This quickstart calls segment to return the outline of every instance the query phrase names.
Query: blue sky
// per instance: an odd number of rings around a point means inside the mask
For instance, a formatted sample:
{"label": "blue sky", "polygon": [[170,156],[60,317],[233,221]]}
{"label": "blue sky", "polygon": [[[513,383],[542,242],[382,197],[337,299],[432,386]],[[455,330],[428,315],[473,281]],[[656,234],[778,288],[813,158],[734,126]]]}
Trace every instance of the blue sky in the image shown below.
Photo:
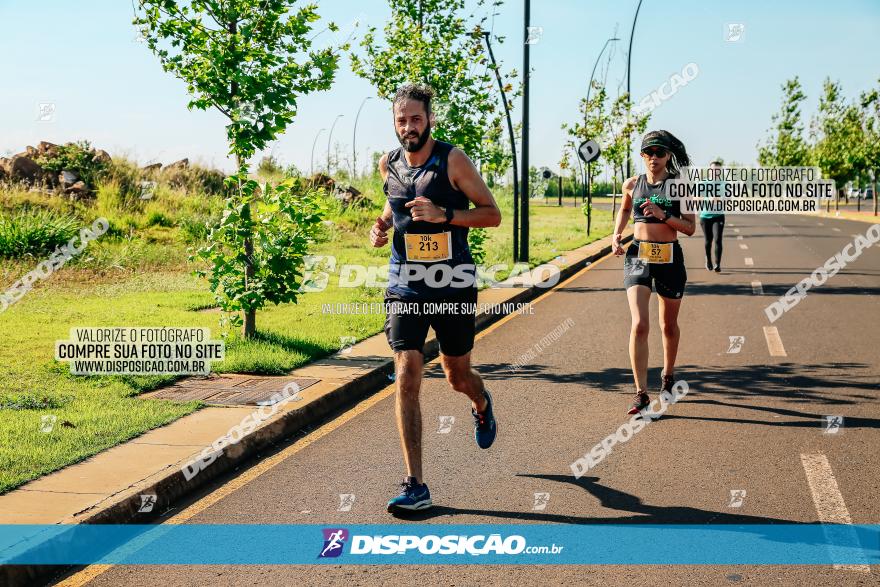
{"label": "blue sky", "polygon": [[[705,164],[715,155],[749,164],[756,160],[756,143],[766,135],[772,113],[778,110],[782,81],[798,74],[808,97],[804,113],[810,118],[826,75],[840,82],[848,99],[880,82],[880,3],[875,0],[789,1],[644,0],[635,33],[632,62],[632,92],[637,102],[691,61],[699,66],[699,75],[655,110],[648,128],[664,128],[681,137],[697,164]],[[162,71],[157,59],[135,38],[131,0],[38,1],[0,0],[0,48],[4,57],[0,109],[0,156],[22,151],[27,144],[85,139],[113,154],[124,154],[141,162],[168,162],[185,157],[228,169],[223,116],[218,113],[186,110],[188,98],[183,83]],[[532,0],[532,25],[544,27],[542,41],[532,46],[531,163],[556,168],[565,136],[559,125],[574,120],[596,56],[617,27],[618,41],[606,78],[612,93],[624,79],[626,46],[637,0]],[[275,156],[308,172],[316,133],[342,114],[332,137],[343,155],[351,153],[353,121],[363,98],[376,95],[370,84],[352,74],[345,59],[332,90],[300,98],[297,119],[272,149]],[[358,162],[366,164],[370,151],[385,151],[396,146],[388,104],[374,98],[366,103],[358,125]],[[320,14],[349,32],[355,20],[381,28],[389,13],[386,0],[318,1]],[[507,38],[495,54],[505,65],[521,71],[522,0],[505,2],[494,22],[494,32]],[[729,22],[746,25],[741,42],[728,42],[724,36]],[[54,121],[37,121],[38,103],[55,103]],[[326,159],[328,132],[319,137],[315,152],[316,166]],[[317,38],[321,42],[332,42],[329,34]]]}

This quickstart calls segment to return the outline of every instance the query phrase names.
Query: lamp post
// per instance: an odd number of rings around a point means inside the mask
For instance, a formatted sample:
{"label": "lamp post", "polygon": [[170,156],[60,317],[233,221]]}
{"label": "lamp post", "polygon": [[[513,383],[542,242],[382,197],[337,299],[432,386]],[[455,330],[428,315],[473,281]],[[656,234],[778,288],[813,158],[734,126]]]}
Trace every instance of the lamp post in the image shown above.
{"label": "lamp post", "polygon": [[[606,49],[611,42],[621,40],[616,37],[607,39],[595,62],[593,68],[588,86],[587,94],[586,98],[587,106],[585,109],[585,128],[586,130],[587,123],[589,103],[592,86],[596,69],[599,62]],[[585,198],[591,205],[591,162],[586,165]]]}
{"label": "lamp post", "polygon": [[[642,4],[642,0],[639,0],[633,21],[629,43],[629,47],[627,57],[627,90],[628,102],[632,104],[632,99],[630,81],[630,71],[632,47],[634,32],[639,11]],[[631,149],[630,138],[628,134],[627,139],[627,158],[626,177],[629,177],[631,173]],[[628,106],[627,111],[627,128],[629,123],[629,115],[630,109]]]}
{"label": "lamp post", "polygon": [[311,176],[314,176],[314,154],[315,148],[318,138],[322,132],[323,132],[327,129],[322,128],[317,133],[314,141],[311,154],[310,173]]}
{"label": "lamp post", "polygon": [[353,154],[352,163],[352,180],[354,180],[356,176],[357,171],[356,162],[356,137],[357,125],[360,114],[365,102],[373,98],[371,96],[367,96],[362,102],[357,112],[356,117],[354,123],[353,138],[352,143]]}
{"label": "lamp post", "polygon": [[336,124],[340,118],[345,116],[341,114],[335,118],[330,130],[328,137],[327,160],[327,175],[330,176],[330,150],[331,146],[332,134]]}
{"label": "lamp post", "polygon": [[522,172],[521,209],[520,215],[521,223],[520,252],[519,258],[513,261],[528,262],[529,254],[528,248],[529,240],[529,115],[530,41],[529,37],[530,19],[530,0],[524,0],[523,55],[523,88],[522,103],[523,107],[522,120],[522,163],[520,168]]}
{"label": "lamp post", "polygon": [[494,56],[490,42],[490,34],[487,30],[483,32],[488,51],[496,76],[506,116],[512,152],[513,192],[513,257],[514,261],[518,260],[519,246],[518,234],[519,230],[519,182],[517,164],[517,156],[515,144],[515,136],[511,117],[502,80]]}

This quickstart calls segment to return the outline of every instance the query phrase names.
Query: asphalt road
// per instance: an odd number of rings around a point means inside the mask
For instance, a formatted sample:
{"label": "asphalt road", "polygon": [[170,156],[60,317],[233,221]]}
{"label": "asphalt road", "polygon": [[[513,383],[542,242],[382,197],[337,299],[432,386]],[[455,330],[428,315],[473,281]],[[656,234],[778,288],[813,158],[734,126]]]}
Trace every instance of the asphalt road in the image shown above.
{"label": "asphalt road", "polygon": [[[879,522],[880,370],[880,247],[872,247],[774,323],[783,349],[771,354],[764,308],[871,225],[852,221],[794,216],[729,216],[722,273],[709,273],[703,268],[702,233],[682,238],[689,280],[682,308],[678,377],[688,382],[690,392],[659,421],[646,428],[579,480],[571,475],[570,464],[625,421],[633,385],[626,348],[630,320],[622,284],[622,258],[606,258],[534,303],[534,314],[507,318],[480,337],[472,357],[494,396],[500,431],[496,443],[488,452],[476,448],[467,400],[449,389],[436,362],[429,366],[422,393],[426,477],[436,507],[414,518],[421,523],[537,523],[756,524],[850,519],[855,525]],[[167,523],[220,524],[322,524],[397,523],[384,509],[404,473],[389,388],[310,434],[300,438],[168,514]],[[161,566],[89,567],[68,578],[68,583],[98,586],[259,585],[497,585],[880,585],[880,569],[821,566],[347,566],[331,566]],[[560,339],[517,372],[508,369],[543,337],[570,318],[574,323]],[[649,385],[658,388],[662,353],[656,302],[653,298]],[[844,416],[841,433],[823,434],[823,416]],[[341,493],[356,495],[351,511],[338,511]],[[546,508],[536,512],[534,493],[550,493]],[[456,417],[449,433],[438,433],[441,416]],[[739,352],[731,352],[731,337],[744,337]],[[675,546],[645,543],[646,553]],[[740,506],[730,494],[745,490]],[[814,491],[834,499],[814,499]]]}

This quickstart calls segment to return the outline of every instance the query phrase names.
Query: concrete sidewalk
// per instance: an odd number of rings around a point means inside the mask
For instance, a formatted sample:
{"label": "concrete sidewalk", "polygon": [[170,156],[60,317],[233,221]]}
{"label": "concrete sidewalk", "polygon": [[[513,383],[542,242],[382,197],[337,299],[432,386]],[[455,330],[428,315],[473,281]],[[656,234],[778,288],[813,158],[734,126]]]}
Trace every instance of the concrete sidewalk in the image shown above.
{"label": "concrete sidewalk", "polygon": [[[210,448],[212,443],[230,434],[231,430],[252,418],[260,419],[257,406],[208,407],[70,466],[31,482],[0,497],[0,524],[146,523],[177,500],[264,450],[304,428],[334,414],[387,385],[394,375],[393,357],[383,333],[379,333],[336,355],[314,362],[283,376],[261,378],[277,380],[274,388],[280,392],[292,380],[307,378],[320,380],[302,391],[299,400],[286,402],[237,442],[217,451]],[[484,307],[494,307],[492,312],[482,312],[477,319],[478,330],[503,317],[497,310],[499,303],[524,303],[542,294],[546,288],[533,285],[529,287],[504,287],[480,291],[478,303]],[[610,236],[565,254],[550,263],[560,269],[560,282],[610,251]],[[207,453],[216,458],[189,480],[182,470],[192,460]],[[431,331],[426,348],[426,359],[437,356],[437,344]],[[522,276],[504,283],[524,281]],[[631,227],[624,235],[631,239]]]}

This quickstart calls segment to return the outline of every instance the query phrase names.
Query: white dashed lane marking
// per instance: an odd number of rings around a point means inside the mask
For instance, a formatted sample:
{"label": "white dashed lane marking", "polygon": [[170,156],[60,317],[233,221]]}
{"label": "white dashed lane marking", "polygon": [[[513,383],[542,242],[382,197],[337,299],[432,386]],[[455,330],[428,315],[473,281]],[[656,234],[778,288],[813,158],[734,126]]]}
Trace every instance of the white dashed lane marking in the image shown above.
{"label": "white dashed lane marking", "polygon": [[741,235],[737,235],[736,240],[743,240],[743,236]]}
{"label": "white dashed lane marking", "polygon": [[751,284],[753,294],[758,295],[763,295],[763,290],[762,285],[760,281],[752,281]]}
{"label": "white dashed lane marking", "polygon": [[777,327],[772,327],[764,326],[763,329],[769,352],[771,356],[780,357],[786,357],[787,355],[780,336]]}
{"label": "white dashed lane marking", "polygon": [[746,257],[744,260],[745,265],[749,266],[753,266],[754,264],[753,259],[750,257]]}
{"label": "white dashed lane marking", "polygon": [[833,227],[832,230],[836,232],[841,232],[841,229],[836,227]]}
{"label": "white dashed lane marking", "polygon": [[748,245],[741,243],[739,245],[740,249],[744,250],[748,250]]}
{"label": "white dashed lane marking", "polygon": [[[835,524],[823,529],[829,542],[854,548],[859,548],[859,542],[855,530],[847,526],[852,525],[852,519],[849,513],[830,465],[827,458],[824,454],[801,454],[801,459],[816,510],[822,524]],[[871,572],[868,564],[834,564],[834,569],[864,572]],[[832,560],[836,557],[832,551]]]}

